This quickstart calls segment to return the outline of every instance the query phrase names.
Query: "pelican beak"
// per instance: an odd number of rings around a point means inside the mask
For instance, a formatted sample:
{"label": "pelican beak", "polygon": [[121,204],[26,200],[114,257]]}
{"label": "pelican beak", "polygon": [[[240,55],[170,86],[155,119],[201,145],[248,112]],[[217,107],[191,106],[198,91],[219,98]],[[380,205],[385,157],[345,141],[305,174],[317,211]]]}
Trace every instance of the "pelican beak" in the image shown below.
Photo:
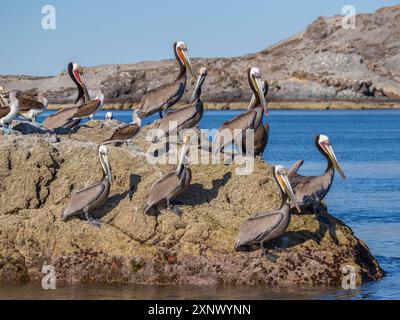
{"label": "pelican beak", "polygon": [[206,75],[202,74],[200,75],[199,75],[196,82],[195,87],[193,91],[192,98],[191,96],[191,101],[195,102],[194,101],[196,98],[196,94],[198,90],[203,84],[204,81],[206,77]]}
{"label": "pelican beak", "polygon": [[86,101],[84,102],[88,103],[90,101],[90,97],[87,89],[85,79],[83,73],[81,73],[79,74],[81,81],[81,85],[84,92],[85,97]]}
{"label": "pelican beak", "polygon": [[106,166],[107,174],[107,178],[110,184],[112,184],[112,176],[110,167],[109,163],[108,154],[103,154],[103,159]]}
{"label": "pelican beak", "polygon": [[195,75],[193,71],[192,64],[189,57],[187,49],[181,51],[183,55],[184,59],[185,66],[186,66],[193,78],[194,76],[195,78]]}
{"label": "pelican beak", "polygon": [[256,96],[253,94],[250,102],[248,108],[248,110],[251,110],[253,108],[256,101]]}
{"label": "pelican beak", "polygon": [[[260,102],[262,106],[264,111],[267,110],[267,107],[265,98],[263,90],[263,85],[260,77],[254,77],[254,86],[257,92],[259,99]],[[254,98],[255,100],[255,97]]]}
{"label": "pelican beak", "polygon": [[181,174],[184,165],[187,160],[187,157],[190,145],[190,139],[187,135],[184,139],[184,143],[179,159],[176,171],[176,175],[178,176]]}
{"label": "pelican beak", "polygon": [[288,178],[286,174],[282,174],[278,177],[280,177],[279,181],[283,189],[289,197],[291,201],[294,205],[298,212],[299,213],[301,213],[301,210],[297,202],[297,199],[294,193]]}
{"label": "pelican beak", "polygon": [[331,145],[329,144],[326,145],[326,150],[328,154],[328,155],[333,163],[333,164],[335,168],[339,173],[343,179],[346,179],[346,176],[338,161],[336,156]]}

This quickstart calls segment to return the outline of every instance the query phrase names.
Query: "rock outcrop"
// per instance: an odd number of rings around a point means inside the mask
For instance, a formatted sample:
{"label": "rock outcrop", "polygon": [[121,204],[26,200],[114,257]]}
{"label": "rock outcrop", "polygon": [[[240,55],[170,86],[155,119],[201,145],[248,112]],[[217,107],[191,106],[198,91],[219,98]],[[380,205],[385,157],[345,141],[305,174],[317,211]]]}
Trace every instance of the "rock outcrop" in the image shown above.
{"label": "rock outcrop", "polygon": [[[248,102],[251,94],[244,71],[251,66],[258,66],[264,75],[271,83],[271,100],[307,100],[312,100],[395,101],[400,101],[400,5],[381,9],[375,13],[357,15],[356,29],[346,30],[342,28],[342,17],[320,17],[303,31],[286,40],[255,54],[232,58],[193,59],[195,67],[206,66],[210,71],[203,93],[205,101],[216,103]],[[109,65],[86,68],[85,73],[90,88],[103,90],[107,103],[120,103],[119,108],[135,106],[146,91],[174,79],[179,69],[174,60],[167,60],[123,65]],[[0,85],[12,89],[28,90],[34,88],[45,91],[51,103],[64,103],[72,101],[76,95],[73,83],[65,72],[54,77],[0,76]],[[187,101],[190,96],[193,84],[192,80],[182,101]]]}
{"label": "rock outcrop", "polygon": [[[311,213],[293,214],[291,223],[285,235],[266,246],[277,260],[266,259],[263,249],[248,253],[234,252],[234,241],[240,226],[247,217],[256,212],[276,208],[280,203],[280,193],[272,174],[271,166],[261,160],[256,161],[253,175],[236,176],[236,165],[192,165],[193,175],[192,186],[179,198],[184,212],[181,218],[161,208],[158,216],[148,216],[141,211],[152,183],[164,172],[171,169],[172,165],[150,165],[144,154],[124,146],[109,148],[109,158],[114,178],[109,200],[104,207],[94,214],[104,222],[100,230],[80,219],[62,222],[59,216],[72,192],[100,179],[102,172],[97,156],[98,143],[111,135],[118,121],[102,122],[92,121],[73,133],[55,136],[39,133],[17,136],[3,136],[0,141],[0,280],[13,281],[39,281],[43,275],[41,271],[43,264],[54,264],[59,281],[91,283],[188,284],[197,285],[227,284],[232,285],[246,284],[253,285],[264,284],[276,286],[293,285],[341,285],[342,266],[355,266],[358,283],[382,278],[383,272],[365,244],[355,237],[351,229],[326,211],[317,216]],[[142,150],[147,150],[146,133],[150,126],[143,129],[135,144]],[[28,133],[29,125],[19,124],[18,129]]]}

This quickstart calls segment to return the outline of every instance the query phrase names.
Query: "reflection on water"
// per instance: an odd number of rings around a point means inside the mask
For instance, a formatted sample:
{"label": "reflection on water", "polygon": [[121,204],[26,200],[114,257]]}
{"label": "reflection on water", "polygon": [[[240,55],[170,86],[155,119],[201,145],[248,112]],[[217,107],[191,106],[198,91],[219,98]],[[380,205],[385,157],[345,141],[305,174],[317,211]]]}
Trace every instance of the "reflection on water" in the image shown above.
{"label": "reflection on water", "polygon": [[349,299],[362,297],[360,291],[348,291],[329,288],[284,288],[246,287],[190,287],[180,286],[176,287],[166,286],[115,286],[95,285],[60,286],[54,290],[43,290],[38,284],[30,284],[22,286],[4,284],[0,286],[0,299],[105,299],[133,299],[137,300],[188,299],[202,300],[221,299],[258,300],[289,299],[293,300],[302,299]]}
{"label": "reflection on water", "polygon": [[[209,288],[140,286],[128,287],[84,286],[64,287],[51,292],[44,291],[38,286],[30,285],[22,287],[0,285],[0,298],[82,298],[87,299],[98,298],[111,299],[115,298],[128,299],[184,299],[188,298],[199,299],[346,299],[400,299],[400,124],[400,111],[299,111],[271,110],[270,115],[270,138],[264,158],[271,163],[277,163],[289,166],[299,159],[306,160],[300,173],[307,175],[319,174],[325,169],[326,161],[317,151],[314,145],[313,137],[319,133],[327,134],[331,139],[335,152],[348,177],[346,181],[337,176],[326,200],[330,213],[342,220],[352,228],[357,236],[366,242],[386,273],[386,277],[380,281],[367,284],[355,291],[327,288],[299,288],[283,289],[232,287]],[[241,111],[206,111],[200,125],[204,129],[218,128],[222,122],[236,115]],[[127,122],[131,121],[131,111],[114,111],[114,118]],[[144,125],[151,122],[159,116],[154,115],[144,120]],[[94,118],[104,119],[105,112],[101,111]]]}

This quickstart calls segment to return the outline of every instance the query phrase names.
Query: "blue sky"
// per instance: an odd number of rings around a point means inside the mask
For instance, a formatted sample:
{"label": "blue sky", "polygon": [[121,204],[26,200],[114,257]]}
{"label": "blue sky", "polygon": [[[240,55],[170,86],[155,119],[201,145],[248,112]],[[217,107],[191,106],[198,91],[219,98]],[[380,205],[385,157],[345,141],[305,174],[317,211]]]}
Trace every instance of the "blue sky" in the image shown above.
{"label": "blue sky", "polygon": [[[74,60],[85,66],[104,64],[123,63],[172,58],[171,44],[178,38],[187,42],[191,57],[224,57],[235,56],[258,51],[303,29],[318,16],[330,16],[341,13],[342,6],[352,4],[358,12],[372,12],[380,7],[398,4],[400,1],[382,0],[367,1],[363,0],[336,0],[332,1],[310,0],[185,0],[141,0],[71,0],[67,1],[55,0],[2,0],[0,11],[0,37],[2,45],[0,51],[0,74],[54,75],[63,70],[68,62]],[[43,15],[41,11],[45,4],[55,5],[56,11],[56,30],[43,30],[41,26]]]}

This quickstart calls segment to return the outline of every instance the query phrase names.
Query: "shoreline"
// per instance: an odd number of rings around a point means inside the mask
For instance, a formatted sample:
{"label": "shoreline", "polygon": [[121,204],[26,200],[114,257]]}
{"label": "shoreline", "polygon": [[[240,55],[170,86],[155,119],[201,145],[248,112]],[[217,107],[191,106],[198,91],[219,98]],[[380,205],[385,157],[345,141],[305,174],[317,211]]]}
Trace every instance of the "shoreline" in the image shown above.
{"label": "shoreline", "polygon": [[[394,101],[390,102],[386,101],[373,101],[375,102],[367,101],[272,101],[268,103],[269,109],[274,110],[400,110],[400,101]],[[205,110],[239,110],[247,108],[248,102],[204,102]],[[139,107],[140,102],[117,102],[115,103],[111,102],[104,105],[103,110],[124,110],[135,109]],[[47,108],[50,110],[56,110],[71,106],[71,104],[54,104],[50,103]],[[178,107],[185,105],[185,103],[181,103],[176,105]]]}

